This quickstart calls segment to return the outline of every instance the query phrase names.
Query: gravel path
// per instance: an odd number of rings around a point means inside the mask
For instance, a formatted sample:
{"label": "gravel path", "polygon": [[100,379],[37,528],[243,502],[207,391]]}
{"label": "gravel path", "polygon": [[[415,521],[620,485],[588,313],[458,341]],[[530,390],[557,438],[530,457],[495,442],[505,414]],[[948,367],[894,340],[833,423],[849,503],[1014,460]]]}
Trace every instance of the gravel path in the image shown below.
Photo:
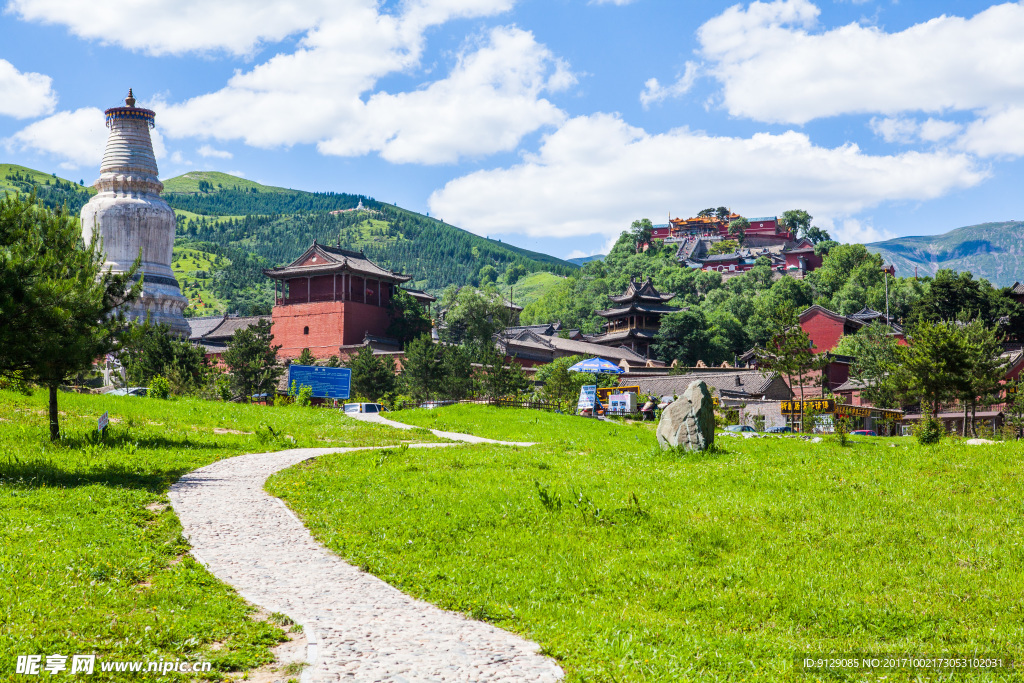
{"label": "gravel path", "polygon": [[[219,461],[182,477],[170,490],[169,497],[193,549],[192,554],[218,578],[234,587],[243,598],[272,612],[282,612],[303,625],[309,642],[308,665],[302,676],[303,683],[343,681],[528,681],[533,682],[558,681],[564,674],[554,661],[539,654],[536,644],[492,626],[414,599],[371,575],[353,567],[316,542],[298,518],[279,500],[264,492],[264,482],[273,473],[320,455],[366,449],[348,448],[318,448],[245,455]],[[415,444],[411,447],[434,447],[448,444]]]}
{"label": "gravel path", "polygon": [[[481,444],[494,444],[518,446],[533,446],[535,442],[514,442],[502,441],[465,434],[430,429],[429,431],[436,436],[466,443]],[[381,424],[404,430],[414,429],[416,427],[389,419],[380,414],[366,413],[348,415],[363,421]]]}

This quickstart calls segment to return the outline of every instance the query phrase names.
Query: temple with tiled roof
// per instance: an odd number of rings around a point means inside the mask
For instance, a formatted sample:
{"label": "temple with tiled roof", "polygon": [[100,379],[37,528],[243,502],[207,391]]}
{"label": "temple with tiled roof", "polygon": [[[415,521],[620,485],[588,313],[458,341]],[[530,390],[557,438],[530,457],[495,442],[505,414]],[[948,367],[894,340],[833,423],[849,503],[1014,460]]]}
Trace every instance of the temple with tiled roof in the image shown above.
{"label": "temple with tiled roof", "polygon": [[609,297],[616,307],[595,313],[607,319],[603,333],[587,338],[589,342],[611,347],[627,348],[645,357],[650,357],[650,346],[660,327],[662,316],[680,309],[666,305],[675,295],[658,293],[650,279],[640,283],[631,278],[630,284],[622,295]]}
{"label": "temple with tiled roof", "polygon": [[[388,270],[374,263],[361,252],[314,243],[292,264],[262,271],[275,283],[275,304],[272,314],[275,344],[281,344],[280,356],[284,358],[298,357],[307,347],[315,357],[325,359],[341,353],[341,348],[359,344],[369,335],[379,338],[386,337],[391,320],[391,301],[400,285],[411,280],[410,276]],[[423,305],[429,306],[436,298],[417,290],[404,290]]]}

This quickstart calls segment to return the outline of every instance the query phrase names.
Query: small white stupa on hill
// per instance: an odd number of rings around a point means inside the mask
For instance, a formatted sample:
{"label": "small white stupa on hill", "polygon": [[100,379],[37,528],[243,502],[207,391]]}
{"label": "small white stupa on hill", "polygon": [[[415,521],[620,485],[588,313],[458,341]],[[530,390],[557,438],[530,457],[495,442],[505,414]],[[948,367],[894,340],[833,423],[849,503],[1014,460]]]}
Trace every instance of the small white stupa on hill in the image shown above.
{"label": "small white stupa on hill", "polygon": [[84,239],[88,243],[94,231],[99,231],[105,256],[105,267],[117,272],[127,272],[142,251],[141,271],[144,281],[142,295],[126,313],[130,319],[145,320],[148,315],[153,323],[168,324],[173,334],[189,337],[190,328],[182,313],[188,301],[182,294],[171,267],[176,222],[174,212],[159,195],[162,190],[150,134],[155,118],[154,111],[135,107],[136,101],[130,89],[124,106],[105,110],[106,124],[110,131],[102,161],[100,178],[92,185],[99,191],[81,210],[81,220]]}

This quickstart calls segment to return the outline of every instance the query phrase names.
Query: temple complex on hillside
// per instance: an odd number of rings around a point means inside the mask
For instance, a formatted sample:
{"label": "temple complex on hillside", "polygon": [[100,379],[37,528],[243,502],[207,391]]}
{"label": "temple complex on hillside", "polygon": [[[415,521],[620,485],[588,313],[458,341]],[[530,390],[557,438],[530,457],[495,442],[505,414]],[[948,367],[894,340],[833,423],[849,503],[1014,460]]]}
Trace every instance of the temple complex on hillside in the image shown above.
{"label": "temple complex on hillside", "polygon": [[152,110],[136,107],[136,101],[130,89],[124,106],[107,109],[105,113],[109,133],[98,179],[93,185],[98,192],[80,211],[84,243],[89,244],[94,232],[100,237],[104,254],[104,269],[120,274],[129,271],[141,252],[141,265],[138,277],[144,279],[141,296],[124,311],[129,319],[168,325],[172,334],[189,337],[190,328],[182,313],[188,301],[182,294],[171,267],[176,221],[174,212],[160,196],[164,184],[160,183],[150,132],[155,123],[155,114]]}
{"label": "temple complex on hillside", "polygon": [[662,316],[680,309],[665,305],[676,295],[657,292],[650,278],[641,284],[631,278],[630,284],[622,295],[610,297],[611,301],[618,305],[613,308],[596,312],[607,320],[603,333],[588,338],[587,341],[605,346],[627,348],[645,357],[649,357],[651,344],[660,327]]}
{"label": "temple complex on hillside", "polygon": [[[323,245],[315,241],[302,255],[289,265],[263,271],[275,281],[275,304],[272,313],[274,342],[282,346],[278,356],[285,358],[296,358],[307,347],[316,358],[324,359],[343,354],[342,346],[352,348],[362,344],[368,335],[375,338],[386,337],[391,320],[391,301],[400,284],[410,281],[411,276],[390,271],[372,262],[361,252]],[[436,298],[420,291],[404,290],[427,308]]]}

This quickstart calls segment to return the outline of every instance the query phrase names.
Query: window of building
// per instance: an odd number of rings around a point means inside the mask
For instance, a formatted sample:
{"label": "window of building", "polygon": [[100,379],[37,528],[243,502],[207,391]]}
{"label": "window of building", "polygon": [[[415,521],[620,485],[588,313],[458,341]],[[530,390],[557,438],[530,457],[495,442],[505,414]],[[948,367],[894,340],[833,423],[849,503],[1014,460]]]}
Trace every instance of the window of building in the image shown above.
{"label": "window of building", "polygon": [[304,335],[308,335],[309,333],[309,327],[307,326],[305,326],[303,332]]}

